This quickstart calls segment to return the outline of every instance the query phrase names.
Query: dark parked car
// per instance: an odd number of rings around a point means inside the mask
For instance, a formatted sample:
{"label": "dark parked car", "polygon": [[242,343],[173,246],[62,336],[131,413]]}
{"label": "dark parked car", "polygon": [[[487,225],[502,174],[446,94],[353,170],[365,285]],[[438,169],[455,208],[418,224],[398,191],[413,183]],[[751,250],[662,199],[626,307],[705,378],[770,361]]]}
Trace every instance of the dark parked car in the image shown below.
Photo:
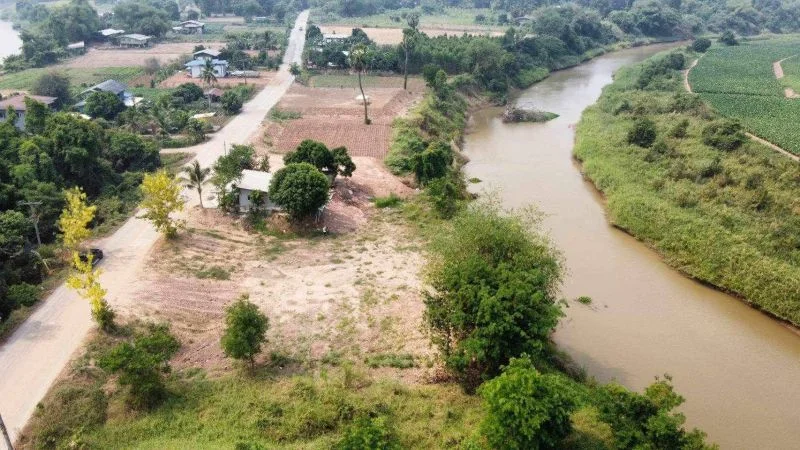
{"label": "dark parked car", "polygon": [[81,261],[85,262],[89,260],[89,255],[92,255],[92,265],[94,266],[99,263],[99,261],[103,259],[104,256],[103,251],[97,248],[90,248],[90,249],[82,251],[79,256]]}

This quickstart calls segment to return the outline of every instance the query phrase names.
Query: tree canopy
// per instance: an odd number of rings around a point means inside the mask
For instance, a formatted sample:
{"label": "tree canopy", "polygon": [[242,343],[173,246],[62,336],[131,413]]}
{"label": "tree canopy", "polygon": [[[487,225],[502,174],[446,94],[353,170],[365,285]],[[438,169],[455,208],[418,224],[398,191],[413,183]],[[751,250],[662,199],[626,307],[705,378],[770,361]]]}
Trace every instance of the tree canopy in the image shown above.
{"label": "tree canopy", "polygon": [[306,162],[290,163],[275,173],[270,184],[269,197],[273,202],[282,207],[296,219],[304,218],[314,213],[328,201],[329,182],[326,176],[314,166]]}

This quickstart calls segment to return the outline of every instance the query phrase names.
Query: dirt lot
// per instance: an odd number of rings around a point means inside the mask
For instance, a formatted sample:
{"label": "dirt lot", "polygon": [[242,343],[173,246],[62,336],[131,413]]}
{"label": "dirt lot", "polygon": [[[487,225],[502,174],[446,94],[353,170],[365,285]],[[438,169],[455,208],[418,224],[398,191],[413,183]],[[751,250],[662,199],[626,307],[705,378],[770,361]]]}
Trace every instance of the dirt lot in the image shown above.
{"label": "dirt lot", "polygon": [[[62,63],[58,67],[89,68],[143,66],[146,60],[153,57],[159,60],[162,64],[192,53],[196,43],[161,43],[145,49],[124,49],[116,47],[90,48],[85,54]],[[212,42],[203,44],[211,48],[221,48],[226,44],[221,42]]]}
{"label": "dirt lot", "polygon": [[[217,78],[217,84],[221,87],[234,86],[246,83],[262,87],[268,84],[274,77],[275,73],[268,71],[259,71],[260,76],[257,78],[237,78],[231,77],[221,78]],[[159,83],[159,87],[166,88],[171,88],[176,87],[181,84],[189,82],[194,83],[204,88],[208,87],[198,78],[192,78],[184,72],[180,71]]]}
{"label": "dirt lot", "polygon": [[[503,36],[502,32],[482,30],[478,28],[457,26],[447,27],[423,27],[419,29],[431,37],[446,35],[454,35],[459,36],[465,33],[478,34],[483,34],[495,36]],[[370,39],[374,40],[377,44],[386,45],[395,45],[400,43],[403,37],[402,28],[374,28],[368,27],[362,29]],[[353,27],[343,26],[334,26],[327,25],[319,27],[324,34],[343,34],[349,36],[352,32]]]}
{"label": "dirt lot", "polygon": [[[374,208],[368,198],[374,193],[386,193],[389,189],[408,196],[412,192],[372,159],[356,158],[358,168],[351,180],[339,180],[331,206],[319,226],[327,226],[329,233],[306,237],[275,236],[245,231],[239,223],[212,210],[193,209],[189,215],[186,232],[174,243],[162,242],[154,251],[141,276],[140,289],[132,295],[136,300],[125,313],[157,320],[168,320],[184,345],[175,360],[178,367],[202,367],[212,372],[229,368],[233,362],[223,356],[219,343],[223,325],[224,307],[245,292],[270,318],[270,328],[264,357],[275,351],[312,366],[324,359],[343,358],[359,361],[371,354],[413,355],[418,368],[401,371],[400,377],[413,380],[426,375],[432,356],[428,341],[419,328],[423,306],[419,292],[423,259],[421,243],[396,210]],[[334,233],[340,214],[347,218],[348,233]]]}
{"label": "dirt lot", "polygon": [[363,105],[355,99],[361,93],[355,88],[312,88],[299,85],[294,85],[277,106],[281,110],[298,112],[302,114],[301,118],[268,125],[265,137],[272,150],[282,153],[293,150],[303,139],[316,139],[331,147],[346,146],[352,156],[366,156],[382,159],[388,151],[392,133],[391,125],[394,118],[405,113],[410,106],[421,98],[422,94],[418,91],[414,93],[397,88],[371,88],[365,91],[370,101],[369,116],[372,121],[372,125],[365,125],[363,118]]}

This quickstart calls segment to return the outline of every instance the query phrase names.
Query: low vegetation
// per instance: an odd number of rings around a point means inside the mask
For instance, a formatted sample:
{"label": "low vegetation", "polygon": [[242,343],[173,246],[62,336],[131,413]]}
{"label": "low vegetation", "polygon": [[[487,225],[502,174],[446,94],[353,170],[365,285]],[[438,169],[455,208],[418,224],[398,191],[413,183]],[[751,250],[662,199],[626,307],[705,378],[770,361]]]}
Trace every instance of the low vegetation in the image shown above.
{"label": "low vegetation", "polygon": [[[669,55],[662,54],[634,67],[621,69],[613,83],[606,88],[598,103],[585,111],[578,126],[575,154],[583,163],[584,172],[606,196],[610,219],[612,223],[644,241],[661,253],[669,264],[693,277],[739,295],[754,305],[795,324],[800,323],[800,238],[796,208],[800,170],[794,161],[766,147],[743,138],[740,125],[722,117],[702,100],[715,94],[692,95],[683,92],[681,72],[662,63]],[[772,69],[770,62],[765,68],[753,63],[741,76],[741,86],[752,82],[747,73]],[[731,65],[727,70],[714,73],[722,80],[739,80]],[[733,48],[713,49],[701,61],[714,55],[749,47],[750,43]],[[748,102],[758,104],[764,97],[748,95]],[[707,79],[711,74],[702,72],[694,79]],[[760,110],[771,113],[761,102]],[[728,64],[718,60],[712,65]],[[754,61],[759,56],[750,52]],[[760,59],[771,61],[774,56]],[[651,67],[661,67],[654,73]]]}

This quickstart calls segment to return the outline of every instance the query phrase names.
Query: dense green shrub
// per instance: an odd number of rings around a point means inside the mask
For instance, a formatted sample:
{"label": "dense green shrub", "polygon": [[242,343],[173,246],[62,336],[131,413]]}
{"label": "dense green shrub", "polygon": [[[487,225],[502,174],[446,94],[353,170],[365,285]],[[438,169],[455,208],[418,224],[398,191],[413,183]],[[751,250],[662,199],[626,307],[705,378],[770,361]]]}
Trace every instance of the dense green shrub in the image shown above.
{"label": "dense green shrub", "polygon": [[314,166],[322,172],[334,178],[338,175],[350,177],[357,167],[350,157],[345,147],[338,147],[332,150],[328,149],[324,143],[308,139],[302,141],[295,151],[287,153],[284,157],[285,164],[290,164],[306,162]]}
{"label": "dense green shrub", "polygon": [[84,108],[85,113],[94,118],[102,118],[108,120],[112,120],[121,112],[125,109],[125,105],[118,96],[110,92],[101,91],[99,92],[94,92],[87,97]]}
{"label": "dense green shrub", "polygon": [[241,97],[236,92],[230,91],[226,91],[220,99],[221,106],[226,114],[231,115],[238,114],[236,113],[240,112],[243,105],[243,101]]}
{"label": "dense green shrub", "polygon": [[650,147],[656,139],[657,135],[656,125],[653,121],[647,118],[637,118],[628,133],[627,138],[628,143],[637,145],[644,148]]}
{"label": "dense green shrub", "polygon": [[361,417],[345,431],[345,437],[333,447],[337,450],[389,450],[400,449],[401,447],[390,426],[387,417],[382,416],[373,418],[367,417]]}
{"label": "dense green shrub", "polygon": [[18,305],[30,307],[39,299],[40,291],[40,287],[26,283],[21,283],[9,287],[7,294],[9,301],[14,305]]}
{"label": "dense green shrub", "polygon": [[711,45],[711,41],[706,38],[699,38],[692,42],[691,47],[692,50],[699,53],[704,53]]}
{"label": "dense green shrub", "polygon": [[270,184],[269,196],[272,201],[283,208],[296,219],[304,218],[318,211],[328,200],[329,182],[326,176],[311,164],[303,162],[289,164],[275,173]]}
{"label": "dense green shrub", "polygon": [[453,162],[453,153],[450,145],[445,142],[437,141],[429,145],[425,151],[414,155],[412,164],[416,179],[419,184],[424,185],[431,181],[445,176],[448,172]]}
{"label": "dense green shrub", "polygon": [[156,406],[167,395],[162,374],[170,372],[169,360],[179,349],[180,343],[169,331],[167,325],[151,325],[146,332],[135,336],[132,340],[121,343],[100,357],[98,364],[105,370],[119,375],[119,383],[124,386],[129,386],[128,404],[137,409],[144,409]]}
{"label": "dense green shrub", "polygon": [[575,396],[570,385],[558,375],[540,374],[535,368],[527,355],[517,358],[512,358],[499,376],[483,384],[479,390],[488,411],[480,429],[492,448],[515,450],[531,450],[561,448],[563,439],[569,435],[572,428],[570,415],[576,404]]}
{"label": "dense green shrub", "polygon": [[721,34],[719,38],[720,42],[728,46],[733,46],[738,45],[738,41],[734,33],[729,30],[727,30]]}
{"label": "dense green shrub", "polygon": [[702,132],[702,139],[704,144],[711,146],[720,150],[731,151],[740,147],[744,142],[746,138],[742,130],[741,124],[734,120],[725,119],[713,122],[705,126]]}
{"label": "dense green shrub", "polygon": [[226,327],[221,338],[221,345],[225,354],[230,357],[249,361],[252,368],[255,364],[255,355],[260,353],[262,344],[266,341],[266,335],[269,325],[268,318],[260,311],[256,305],[250,302],[247,295],[243,295],[235,302],[227,307],[225,321]]}
{"label": "dense green shrub", "polygon": [[505,215],[492,203],[478,203],[471,206],[454,217],[451,224],[438,235],[431,247],[435,256],[426,275],[432,289],[425,293],[425,321],[434,342],[443,355],[445,366],[456,376],[467,391],[472,391],[483,381],[498,374],[501,366],[508,363],[509,359],[527,353],[533,356],[540,356],[546,353],[548,339],[562,314],[560,306],[556,301],[556,291],[561,275],[560,262],[547,242],[529,230],[529,225],[518,215]]}

